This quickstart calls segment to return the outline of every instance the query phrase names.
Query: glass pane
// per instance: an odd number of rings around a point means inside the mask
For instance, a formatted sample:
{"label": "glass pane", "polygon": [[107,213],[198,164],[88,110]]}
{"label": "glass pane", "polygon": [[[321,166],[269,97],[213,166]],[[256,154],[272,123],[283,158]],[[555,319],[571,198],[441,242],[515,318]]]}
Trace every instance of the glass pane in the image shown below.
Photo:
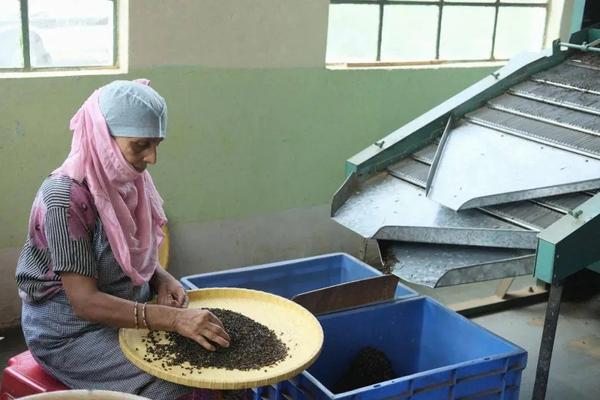
{"label": "glass pane", "polygon": [[437,27],[439,12],[439,7],[435,6],[403,5],[396,5],[392,6],[385,6],[383,23],[381,61],[404,61],[433,60],[436,56]]}
{"label": "glass pane", "polygon": [[30,40],[31,63],[33,67],[99,66],[113,65],[113,1],[107,0],[55,0],[51,1],[43,0],[29,0]]}
{"label": "glass pane", "polygon": [[443,10],[441,35],[440,44],[440,59],[447,60],[463,60],[490,59],[492,48],[492,41],[495,13],[495,7],[457,6],[445,6]]}
{"label": "glass pane", "polygon": [[333,4],[329,8],[329,17],[326,62],[330,63],[341,62],[369,62],[376,61],[377,53],[378,32],[379,22],[379,5]]}
{"label": "glass pane", "polygon": [[541,51],[543,44],[543,39],[546,16],[546,8],[500,7],[498,15],[497,30],[494,57],[500,59],[507,59],[520,52],[527,51]]}
{"label": "glass pane", "polygon": [[23,68],[23,53],[21,45],[21,34],[20,0],[0,0],[0,68]]}

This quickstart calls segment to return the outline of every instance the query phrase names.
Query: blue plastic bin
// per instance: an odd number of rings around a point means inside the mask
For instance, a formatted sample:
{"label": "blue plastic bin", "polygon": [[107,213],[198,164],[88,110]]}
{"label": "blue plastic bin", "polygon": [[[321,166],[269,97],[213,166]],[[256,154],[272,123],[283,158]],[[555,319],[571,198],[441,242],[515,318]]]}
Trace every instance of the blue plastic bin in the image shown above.
{"label": "blue plastic bin", "polygon": [[[318,318],[324,330],[325,340],[321,355],[313,365],[299,376],[276,385],[255,390],[255,398],[263,396],[273,400],[285,398],[319,400],[328,399],[377,400],[381,399],[416,400],[518,399],[522,370],[526,367],[527,357],[526,351],[499,337],[427,297],[415,297],[327,315]],[[343,393],[334,393],[333,389],[341,378],[359,349],[367,346],[376,347],[388,356],[397,375],[395,379]]]}
{"label": "blue plastic bin", "polygon": [[[187,289],[195,289],[211,287],[238,287],[265,291],[287,298],[291,298],[300,293],[347,282],[382,275],[382,272],[347,254],[341,253],[334,253],[314,257],[284,261],[273,263],[194,275],[184,277],[180,280]],[[405,298],[409,296],[415,296],[417,292],[399,283],[394,297],[399,298]]]}

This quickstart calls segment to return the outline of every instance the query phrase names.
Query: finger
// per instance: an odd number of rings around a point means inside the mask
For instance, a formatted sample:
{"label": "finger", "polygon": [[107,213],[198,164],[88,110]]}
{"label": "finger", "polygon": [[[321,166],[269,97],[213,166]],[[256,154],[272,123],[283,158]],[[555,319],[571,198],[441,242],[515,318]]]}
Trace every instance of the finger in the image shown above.
{"label": "finger", "polygon": [[193,337],[194,340],[202,346],[202,347],[211,352],[216,350],[216,347],[209,342],[204,336],[200,335],[197,335]]}
{"label": "finger", "polygon": [[207,328],[202,331],[202,335],[206,338],[210,340],[210,341],[219,345],[222,347],[228,347],[229,345],[229,341]]}
{"label": "finger", "polygon": [[185,290],[181,287],[180,287],[175,291],[174,296],[177,301],[179,305],[183,305],[186,295]]}
{"label": "finger", "polygon": [[168,306],[173,306],[173,300],[171,296],[167,294],[164,294],[162,297],[162,304]]}
{"label": "finger", "polygon": [[209,312],[208,320],[212,323],[215,324],[224,329],[224,325],[222,323],[213,313]]}
{"label": "finger", "polygon": [[180,306],[179,302],[174,298],[171,296],[169,296],[168,299],[168,305],[175,308],[179,308]]}
{"label": "finger", "polygon": [[189,297],[186,292],[184,299],[184,303],[182,304],[182,308],[187,308],[189,304]]}
{"label": "finger", "polygon": [[170,296],[172,306],[178,308],[182,308],[183,306],[183,300],[178,299],[175,294]]}
{"label": "finger", "polygon": [[168,305],[167,301],[166,301],[164,292],[163,291],[159,291],[157,295],[157,300],[158,304],[163,305]]}
{"label": "finger", "polygon": [[206,326],[206,330],[207,329],[220,337],[221,337],[226,341],[230,343],[231,339],[229,335],[223,328],[217,325],[210,323]]}

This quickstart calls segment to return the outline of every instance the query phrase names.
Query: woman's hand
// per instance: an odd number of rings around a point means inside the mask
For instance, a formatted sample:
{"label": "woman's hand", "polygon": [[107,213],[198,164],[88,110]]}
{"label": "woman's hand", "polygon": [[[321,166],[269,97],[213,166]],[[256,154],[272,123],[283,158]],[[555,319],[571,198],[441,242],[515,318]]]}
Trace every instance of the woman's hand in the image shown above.
{"label": "woman's hand", "polygon": [[170,274],[162,268],[158,267],[151,280],[151,284],[157,293],[157,304],[181,308],[187,307],[188,303],[188,298],[186,292],[178,281]]}
{"label": "woman's hand", "polygon": [[179,310],[174,321],[174,330],[180,334],[194,340],[207,350],[212,351],[216,350],[215,344],[224,347],[229,347],[230,337],[226,332],[220,320],[213,314],[209,311],[204,309],[188,309],[184,310]]}
{"label": "woman's hand", "polygon": [[[98,290],[96,279],[73,273],[61,273],[64,289],[76,315],[86,320],[122,328],[134,328],[135,314],[137,303],[110,295]],[[152,329],[170,331],[174,331],[197,342],[209,351],[214,351],[216,346],[229,347],[230,338],[219,319],[209,311],[204,309],[192,309],[169,307],[162,305],[148,304],[145,310],[146,322]],[[165,288],[171,287],[166,280],[163,283]],[[143,323],[138,313],[138,322]]]}

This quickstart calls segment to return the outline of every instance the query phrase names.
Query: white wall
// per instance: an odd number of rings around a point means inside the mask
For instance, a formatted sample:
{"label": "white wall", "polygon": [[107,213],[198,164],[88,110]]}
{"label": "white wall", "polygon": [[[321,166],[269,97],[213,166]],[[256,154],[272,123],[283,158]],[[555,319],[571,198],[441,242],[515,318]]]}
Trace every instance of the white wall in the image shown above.
{"label": "white wall", "polygon": [[170,65],[198,65],[215,67],[246,68],[294,67],[324,66],[326,43],[328,10],[329,0],[130,0],[130,68]]}

